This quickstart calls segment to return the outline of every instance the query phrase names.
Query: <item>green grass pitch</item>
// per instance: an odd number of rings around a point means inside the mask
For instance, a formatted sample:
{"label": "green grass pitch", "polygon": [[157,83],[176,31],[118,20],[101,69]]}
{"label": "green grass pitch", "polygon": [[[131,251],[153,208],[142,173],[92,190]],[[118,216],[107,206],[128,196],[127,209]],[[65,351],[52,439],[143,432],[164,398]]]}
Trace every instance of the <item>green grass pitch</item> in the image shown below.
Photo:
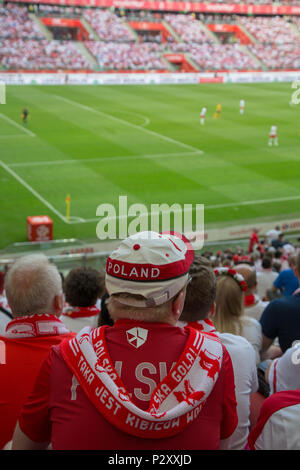
{"label": "green grass pitch", "polygon": [[[231,224],[268,218],[274,220],[289,216],[299,215],[300,193],[300,105],[290,106],[292,92],[291,83],[267,84],[227,84],[123,86],[7,86],[6,105],[0,105],[0,198],[1,216],[0,249],[14,242],[26,241],[26,216],[48,214],[54,221],[54,235],[56,239],[67,238],[96,239],[96,207],[102,203],[110,203],[118,207],[119,195],[128,195],[128,204],[139,202],[149,207],[155,203],[205,204],[205,227],[221,224]],[[272,124],[278,125],[279,147],[267,147],[269,130]],[[30,110],[30,119],[26,129],[22,124],[20,114],[25,105]],[[66,194],[71,196],[71,223],[66,223]],[[222,117],[218,120],[212,119],[217,102],[222,103]],[[200,125],[199,115],[203,106],[207,106],[207,118],[204,126]],[[245,115],[239,115],[239,102],[243,97],[246,102]]]}

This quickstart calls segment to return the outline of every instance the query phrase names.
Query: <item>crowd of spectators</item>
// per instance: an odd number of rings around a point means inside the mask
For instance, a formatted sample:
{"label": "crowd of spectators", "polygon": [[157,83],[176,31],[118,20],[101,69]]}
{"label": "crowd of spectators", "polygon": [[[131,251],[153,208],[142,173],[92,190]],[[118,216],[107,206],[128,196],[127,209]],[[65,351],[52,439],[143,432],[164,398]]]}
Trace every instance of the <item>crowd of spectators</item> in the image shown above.
{"label": "crowd of spectators", "polygon": [[270,44],[266,45],[262,44],[253,44],[248,46],[250,51],[266,66],[270,69],[300,69],[300,43],[296,44],[288,44]]}
{"label": "crowd of spectators", "polygon": [[72,42],[68,41],[40,40],[6,39],[0,40],[0,62],[5,68],[14,69],[37,70],[35,69],[54,70],[67,69],[78,70],[91,69],[92,65],[80,52],[76,45]]}
{"label": "crowd of spectators", "polygon": [[238,20],[258,41],[258,43],[248,45],[249,50],[269,69],[299,69],[300,65],[300,35],[297,31],[296,25],[284,18],[278,17],[256,17],[252,18],[242,17]]}
{"label": "crowd of spectators", "polygon": [[298,17],[293,17],[293,21],[294,25],[296,25],[297,30],[298,28],[299,34],[300,32],[300,18]]}
{"label": "crowd of spectators", "polygon": [[[101,70],[153,70],[160,71],[168,69],[168,64],[163,58],[163,54],[176,52],[186,54],[191,58],[198,69],[202,71],[214,71],[257,70],[263,67],[270,69],[300,69],[300,45],[299,20],[280,17],[244,16],[229,15],[159,14],[137,12],[138,17],[164,21],[172,27],[177,37],[169,35],[165,43],[162,43],[162,34],[151,32],[138,36],[126,24],[126,13],[107,9],[82,9],[75,7],[63,7],[60,12],[58,6],[40,6],[37,13],[83,16],[99,38],[90,33],[90,41],[85,42],[85,46],[96,60]],[[27,8],[8,4],[0,8],[0,63],[2,67],[10,69],[45,70],[63,69],[74,70],[94,70],[94,64],[81,51],[74,41],[66,40],[68,36],[59,41],[48,41],[35,22],[30,18]],[[238,42],[225,44],[218,44],[202,23],[219,22],[235,22],[236,20],[258,41],[247,46],[240,46]]]}
{"label": "crowd of spectators", "polygon": [[295,44],[300,42],[300,36],[297,32],[295,28],[284,18],[275,16],[276,17],[249,17],[243,16],[239,18],[239,22],[262,44]]}
{"label": "crowd of spectators", "polygon": [[[84,267],[73,268],[65,278],[44,255],[30,255],[17,259],[0,278],[0,340],[12,359],[7,367],[3,347],[0,352],[2,388],[0,392],[1,413],[5,418],[0,425],[0,448],[12,449],[103,449],[107,448],[164,449],[213,449],[222,448],[230,450],[254,449],[300,449],[299,433],[294,432],[300,417],[299,348],[300,336],[299,305],[300,251],[276,227],[260,238],[257,229],[252,234],[248,249],[237,248],[194,254],[186,240],[152,233],[148,238],[139,234],[125,240],[107,259],[106,273]],[[93,371],[93,347],[98,357],[95,370],[108,373],[118,387],[117,373],[123,381],[119,397],[124,396],[124,403],[131,401],[136,413],[148,423],[159,410],[146,412],[153,388],[143,378],[142,365],[158,360],[176,361],[187,339],[188,330],[205,337],[197,374],[206,396],[206,404],[193,423],[170,440],[168,430],[157,441],[149,432],[143,435],[144,426],[133,434],[120,418],[106,417],[110,424],[100,416],[106,409],[96,404],[83,381],[91,379],[91,371],[80,358],[78,371],[72,358],[78,348]],[[192,409],[203,396],[195,391],[200,386],[191,371],[174,394],[174,398]],[[121,272],[131,266],[126,276],[146,276],[148,264],[143,264],[144,274],[139,273],[139,263],[144,255],[154,272],[163,268],[165,280],[148,283],[125,279]],[[117,368],[115,372],[102,345],[100,325],[105,326],[105,337]],[[213,393],[201,379],[206,370],[213,379]],[[100,432],[102,438],[86,438],[86,429],[94,429],[96,437]],[[157,375],[153,364],[151,383],[164,377]],[[154,348],[155,341],[168,343],[168,348]],[[218,354],[223,356],[222,368],[216,367]],[[172,417],[177,407],[169,395]],[[207,429],[206,423],[210,415],[215,425]],[[18,381],[26,378],[26,386],[18,387]],[[164,300],[166,289],[170,290],[170,300]],[[162,253],[168,253],[168,264],[163,260]],[[124,386],[132,390],[132,395],[127,395]],[[259,406],[252,400],[260,395]],[[51,432],[50,420],[56,423]],[[138,371],[134,380],[130,373]],[[171,263],[177,266],[176,276]],[[134,382],[142,388],[132,388]],[[72,342],[76,333],[78,342]],[[255,416],[252,406],[257,406]],[[273,432],[280,426],[281,432]],[[216,337],[221,349],[215,344]],[[144,343],[149,345],[139,349]]]}
{"label": "crowd of spectators", "polygon": [[195,61],[201,70],[251,70],[259,68],[259,64],[248,54],[245,51],[239,44],[199,44],[177,43],[173,43],[169,46],[173,52],[184,52],[189,54],[191,58]]}
{"label": "crowd of spectators", "polygon": [[[300,2],[299,0],[214,0],[213,2],[210,0],[203,0],[203,3],[214,3],[223,4],[221,3],[230,4],[248,4],[255,5],[253,4],[262,5],[267,5],[274,4],[278,5],[295,6],[299,6]],[[199,1],[197,0],[190,0],[193,2]],[[180,0],[176,0],[174,1],[178,1]]]}
{"label": "crowd of spectators", "polygon": [[85,9],[83,17],[88,21],[99,37],[101,41],[114,42],[134,42],[136,38],[134,36],[130,30],[122,21],[118,16],[109,10],[105,10]]}
{"label": "crowd of spectators", "polygon": [[165,63],[161,60],[161,55],[164,49],[161,44],[145,42],[141,44],[131,43],[120,43],[93,41],[86,41],[84,44],[97,60],[100,68],[108,70],[164,70],[167,68]]}
{"label": "crowd of spectators", "polygon": [[81,17],[83,12],[83,8],[74,6],[52,5],[45,5],[40,3],[31,5],[30,4],[29,11],[35,12],[38,16],[69,17]]}
{"label": "crowd of spectators", "polygon": [[238,15],[228,14],[205,14],[201,13],[197,15],[200,21],[201,21],[205,24],[233,24],[237,22],[239,17]]}
{"label": "crowd of spectators", "polygon": [[30,17],[26,7],[20,7],[13,4],[8,4],[0,8],[0,63],[3,67],[8,69],[43,70],[58,70],[63,69],[82,70],[91,69],[92,67],[90,63],[81,53],[75,44],[71,41],[61,41],[47,40],[42,31],[38,26]]}
{"label": "crowd of spectators", "polygon": [[170,25],[179,36],[182,42],[189,43],[199,44],[208,43],[213,43],[214,41],[205,30],[201,28],[199,21],[195,19],[193,15],[178,14],[174,15],[165,15],[164,19]]}
{"label": "crowd of spectators", "polygon": [[34,21],[30,19],[28,12],[26,7],[21,7],[13,4],[9,4],[5,6],[0,6],[0,38],[38,39],[43,39],[44,37],[42,32]]}

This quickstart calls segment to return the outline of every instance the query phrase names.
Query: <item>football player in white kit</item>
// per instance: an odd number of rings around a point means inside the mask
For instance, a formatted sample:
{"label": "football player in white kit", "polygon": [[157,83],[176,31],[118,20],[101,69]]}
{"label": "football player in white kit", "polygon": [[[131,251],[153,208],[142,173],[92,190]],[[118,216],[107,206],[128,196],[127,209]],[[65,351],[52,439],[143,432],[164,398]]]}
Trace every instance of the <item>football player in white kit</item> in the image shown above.
{"label": "football player in white kit", "polygon": [[270,130],[269,139],[269,143],[268,141],[269,146],[272,146],[274,142],[274,145],[278,146],[277,128],[277,126],[273,125],[272,125]]}
{"label": "football player in white kit", "polygon": [[241,115],[244,114],[245,102],[245,100],[243,99],[241,100],[240,101],[240,113]]}
{"label": "football player in white kit", "polygon": [[200,114],[200,124],[203,125],[205,121],[206,111],[207,111],[206,107],[203,107]]}

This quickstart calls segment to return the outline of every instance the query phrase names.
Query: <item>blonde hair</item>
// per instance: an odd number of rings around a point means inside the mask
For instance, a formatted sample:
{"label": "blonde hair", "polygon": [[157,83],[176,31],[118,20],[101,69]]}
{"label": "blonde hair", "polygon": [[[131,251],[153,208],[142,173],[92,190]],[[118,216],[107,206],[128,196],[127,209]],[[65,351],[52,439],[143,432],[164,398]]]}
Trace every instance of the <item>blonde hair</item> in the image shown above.
{"label": "blonde hair", "polygon": [[215,313],[213,318],[213,322],[217,331],[221,333],[230,333],[238,335],[242,335],[244,310],[244,294],[237,282],[229,276],[223,276],[217,277],[217,287],[215,305],[216,303]]}

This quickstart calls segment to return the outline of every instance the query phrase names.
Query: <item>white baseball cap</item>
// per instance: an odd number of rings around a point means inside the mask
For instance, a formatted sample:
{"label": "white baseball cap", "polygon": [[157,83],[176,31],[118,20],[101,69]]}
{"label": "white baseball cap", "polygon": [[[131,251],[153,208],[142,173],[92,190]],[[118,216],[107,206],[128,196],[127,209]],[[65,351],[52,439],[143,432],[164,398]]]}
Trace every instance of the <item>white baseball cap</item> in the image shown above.
{"label": "white baseball cap", "polygon": [[173,297],[186,285],[189,276],[188,272],[194,257],[194,251],[191,244],[183,235],[173,232],[160,233],[148,231],[138,233],[127,238],[121,242],[119,247],[107,258],[105,283],[109,295],[126,293],[142,295],[146,300],[129,299],[121,297],[118,301],[128,305],[140,307],[153,307],[164,303]]}

